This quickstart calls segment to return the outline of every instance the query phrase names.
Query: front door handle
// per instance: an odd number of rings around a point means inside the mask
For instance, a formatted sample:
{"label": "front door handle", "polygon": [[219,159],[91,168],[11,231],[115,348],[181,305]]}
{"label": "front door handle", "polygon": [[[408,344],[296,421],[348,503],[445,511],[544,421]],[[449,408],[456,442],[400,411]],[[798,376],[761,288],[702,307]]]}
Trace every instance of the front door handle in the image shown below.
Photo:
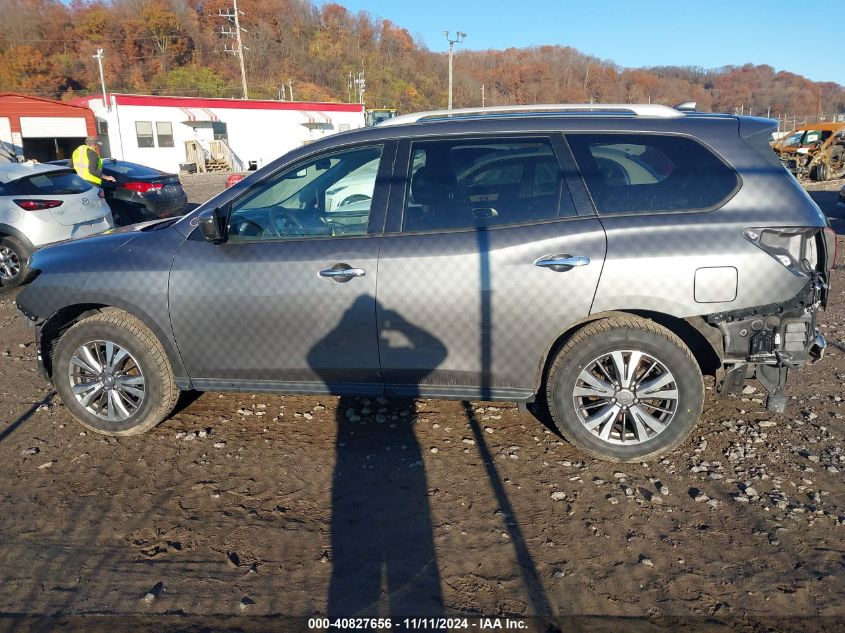
{"label": "front door handle", "polygon": [[360,277],[364,277],[366,273],[365,269],[359,268],[353,268],[344,263],[338,263],[330,268],[321,270],[319,273],[320,277],[329,278],[337,282],[344,283],[349,281],[354,278]]}
{"label": "front door handle", "polygon": [[556,254],[554,255],[548,255],[535,260],[534,265],[539,267],[548,268],[556,272],[564,272],[576,267],[586,266],[590,264],[590,258],[586,256],[574,256],[566,254]]}

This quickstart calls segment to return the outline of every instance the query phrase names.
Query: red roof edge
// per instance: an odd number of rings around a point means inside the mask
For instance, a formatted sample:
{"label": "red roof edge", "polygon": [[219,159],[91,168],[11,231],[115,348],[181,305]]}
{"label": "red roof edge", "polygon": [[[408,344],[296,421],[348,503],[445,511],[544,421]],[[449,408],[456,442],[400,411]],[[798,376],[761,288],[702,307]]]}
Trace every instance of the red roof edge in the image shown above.
{"label": "red roof edge", "polygon": [[[297,102],[262,100],[252,100],[217,98],[119,94],[113,94],[118,105],[130,105],[154,107],[179,107],[253,109],[308,111],[316,110],[342,112],[364,112],[364,104],[317,102]],[[86,104],[92,99],[100,98],[97,95],[76,100],[80,102],[84,99]]]}
{"label": "red roof edge", "polygon": [[85,106],[78,105],[75,100],[71,102],[64,102],[58,100],[12,92],[0,92],[0,98],[8,96],[16,97],[33,100],[75,108],[86,109]]}

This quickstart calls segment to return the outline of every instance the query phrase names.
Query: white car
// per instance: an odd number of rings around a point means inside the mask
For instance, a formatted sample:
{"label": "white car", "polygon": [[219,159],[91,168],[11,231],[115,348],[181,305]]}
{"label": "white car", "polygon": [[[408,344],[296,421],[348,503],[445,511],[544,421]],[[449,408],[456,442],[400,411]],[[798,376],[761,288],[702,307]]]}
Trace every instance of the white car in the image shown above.
{"label": "white car", "polygon": [[33,163],[1,163],[0,168],[0,286],[9,287],[22,283],[28,274],[27,261],[32,252],[45,245],[63,240],[95,234],[114,227],[111,211],[100,188],[80,178],[73,170],[56,165]]}
{"label": "white car", "polygon": [[[325,208],[327,212],[348,210],[357,206],[365,209],[369,209],[373,193],[375,178],[379,164],[378,158],[364,164],[351,172],[332,186],[325,194]],[[363,207],[360,203],[366,203]]]}

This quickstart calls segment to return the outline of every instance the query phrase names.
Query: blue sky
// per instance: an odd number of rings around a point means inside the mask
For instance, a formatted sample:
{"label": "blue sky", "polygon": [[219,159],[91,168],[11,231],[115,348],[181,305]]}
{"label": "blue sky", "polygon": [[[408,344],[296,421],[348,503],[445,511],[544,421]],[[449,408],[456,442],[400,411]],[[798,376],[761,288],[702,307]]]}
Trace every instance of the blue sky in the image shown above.
{"label": "blue sky", "polygon": [[444,51],[447,45],[442,30],[461,30],[469,33],[463,48],[479,50],[550,44],[568,45],[600,58],[611,60],[623,67],[666,65],[689,65],[710,68],[747,63],[766,64],[803,75],[815,81],[832,81],[845,85],[845,60],[841,54],[843,39],[841,27],[845,20],[845,2],[841,0],[804,0],[800,2],[781,0],[710,0],[706,2],[651,0],[595,0],[591,1],[549,0],[334,0],[355,12],[362,10],[394,22],[420,37],[431,50]]}

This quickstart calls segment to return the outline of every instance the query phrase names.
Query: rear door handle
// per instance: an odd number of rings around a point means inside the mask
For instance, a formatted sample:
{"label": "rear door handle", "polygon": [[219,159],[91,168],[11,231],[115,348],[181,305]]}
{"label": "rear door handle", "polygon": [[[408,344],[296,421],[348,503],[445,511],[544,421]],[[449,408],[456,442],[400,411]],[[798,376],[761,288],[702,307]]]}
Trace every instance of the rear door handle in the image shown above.
{"label": "rear door handle", "polygon": [[590,258],[586,256],[574,256],[566,254],[556,254],[544,256],[536,260],[533,265],[544,268],[548,268],[556,272],[564,272],[576,267],[586,266],[590,264]]}
{"label": "rear door handle", "polygon": [[359,268],[353,268],[344,263],[338,263],[330,268],[319,271],[320,277],[328,278],[341,283],[347,282],[354,278],[363,277],[366,275],[365,269]]}

